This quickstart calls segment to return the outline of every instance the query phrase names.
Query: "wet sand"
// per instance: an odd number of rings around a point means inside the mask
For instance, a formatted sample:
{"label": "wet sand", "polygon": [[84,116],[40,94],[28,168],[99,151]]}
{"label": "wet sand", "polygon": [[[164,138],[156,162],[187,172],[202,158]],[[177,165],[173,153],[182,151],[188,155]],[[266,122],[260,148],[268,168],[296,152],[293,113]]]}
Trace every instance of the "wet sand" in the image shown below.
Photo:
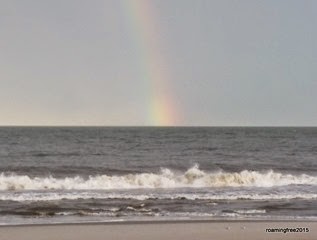
{"label": "wet sand", "polygon": [[234,239],[239,240],[252,239],[273,239],[290,239],[313,240],[317,239],[317,222],[305,221],[215,221],[165,221],[143,222],[125,222],[103,223],[71,224],[32,225],[10,226],[0,226],[0,240],[69,240],[73,239],[80,240],[94,240],[109,239],[113,240],[117,239],[128,240],[128,239],[135,240],[165,240],[169,239],[178,240],[207,240],[219,239],[228,240]]}

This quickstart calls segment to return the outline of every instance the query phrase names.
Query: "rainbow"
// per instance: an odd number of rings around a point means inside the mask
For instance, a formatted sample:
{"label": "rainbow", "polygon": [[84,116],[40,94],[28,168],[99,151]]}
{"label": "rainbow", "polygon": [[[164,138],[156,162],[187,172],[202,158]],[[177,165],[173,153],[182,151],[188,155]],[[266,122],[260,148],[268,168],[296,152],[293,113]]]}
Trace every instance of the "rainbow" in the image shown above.
{"label": "rainbow", "polygon": [[133,41],[138,52],[138,62],[142,71],[142,77],[148,93],[145,101],[148,103],[146,110],[146,125],[163,126],[173,126],[178,125],[179,117],[168,84],[171,79],[168,69],[168,65],[162,53],[162,45],[160,41],[160,32],[159,25],[156,20],[154,9],[151,5],[151,1],[147,0],[123,0],[123,6],[132,35]]}

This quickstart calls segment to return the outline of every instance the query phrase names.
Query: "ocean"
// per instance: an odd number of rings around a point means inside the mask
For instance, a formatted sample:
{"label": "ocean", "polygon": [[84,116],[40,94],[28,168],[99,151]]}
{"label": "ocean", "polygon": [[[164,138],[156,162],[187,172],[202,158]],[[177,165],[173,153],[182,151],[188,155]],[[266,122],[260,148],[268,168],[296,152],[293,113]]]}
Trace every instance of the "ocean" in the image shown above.
{"label": "ocean", "polygon": [[0,225],[24,224],[97,222],[193,219],[260,219],[267,220],[274,219],[291,220],[296,219],[317,220],[317,128],[269,127],[258,128],[254,127],[0,127]]}

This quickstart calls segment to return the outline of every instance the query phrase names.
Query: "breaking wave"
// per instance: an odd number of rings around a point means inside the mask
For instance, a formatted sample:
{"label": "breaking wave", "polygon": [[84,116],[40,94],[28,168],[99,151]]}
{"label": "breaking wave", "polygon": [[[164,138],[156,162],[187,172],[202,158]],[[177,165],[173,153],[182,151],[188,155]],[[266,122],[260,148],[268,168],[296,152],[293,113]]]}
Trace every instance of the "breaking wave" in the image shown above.
{"label": "breaking wave", "polygon": [[160,188],[188,188],[217,187],[265,187],[282,186],[294,184],[300,185],[302,184],[313,185],[317,185],[317,176],[313,176],[305,174],[297,175],[285,174],[271,170],[262,172],[246,170],[239,172],[226,172],[222,171],[214,172],[207,172],[202,170],[196,165],[184,172],[178,172],[167,169],[163,169],[158,173],[151,173],[129,174],[120,176],[98,175],[85,178],[78,176],[74,177],[56,178],[51,176],[45,177],[32,177],[25,175],[20,175],[0,173],[0,190],[42,190],[51,189],[80,190],[98,190],[125,189]]}

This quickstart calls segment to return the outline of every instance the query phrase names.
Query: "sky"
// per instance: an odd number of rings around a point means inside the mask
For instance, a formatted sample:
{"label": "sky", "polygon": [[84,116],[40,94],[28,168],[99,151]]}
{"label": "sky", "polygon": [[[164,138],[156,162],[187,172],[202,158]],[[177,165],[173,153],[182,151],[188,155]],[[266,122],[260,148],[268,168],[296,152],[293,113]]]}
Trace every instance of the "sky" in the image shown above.
{"label": "sky", "polygon": [[0,125],[42,125],[134,126],[317,126],[317,0],[264,0],[172,0],[168,1],[154,0],[30,0],[26,1],[12,0],[0,0]]}

